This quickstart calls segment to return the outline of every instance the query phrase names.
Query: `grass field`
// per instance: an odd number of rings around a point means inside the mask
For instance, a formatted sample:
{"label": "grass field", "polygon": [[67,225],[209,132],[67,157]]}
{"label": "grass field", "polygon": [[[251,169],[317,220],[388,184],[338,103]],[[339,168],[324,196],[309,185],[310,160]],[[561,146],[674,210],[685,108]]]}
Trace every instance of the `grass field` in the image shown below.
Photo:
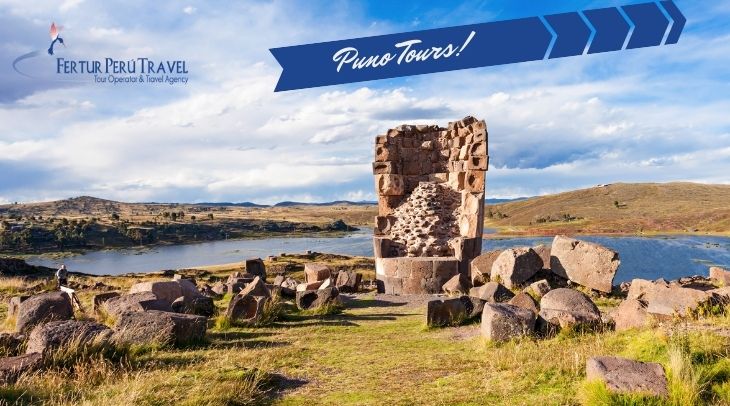
{"label": "grass field", "polygon": [[492,205],[487,208],[485,226],[497,228],[501,234],[535,235],[616,233],[620,234],[689,233],[730,234],[730,185],[712,185],[688,183],[642,184],[626,184],[619,183],[603,186],[532,198],[525,200]]}

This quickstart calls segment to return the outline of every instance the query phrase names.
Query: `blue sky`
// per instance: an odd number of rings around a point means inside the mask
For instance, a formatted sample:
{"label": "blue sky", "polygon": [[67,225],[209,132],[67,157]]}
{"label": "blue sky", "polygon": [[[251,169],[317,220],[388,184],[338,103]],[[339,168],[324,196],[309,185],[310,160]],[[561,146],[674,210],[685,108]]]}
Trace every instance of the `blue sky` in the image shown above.
{"label": "blue sky", "polygon": [[[521,1],[408,2],[232,2],[206,1],[173,2],[56,0],[50,1],[0,0],[0,202],[37,201],[87,195],[126,201],[252,201],[266,204],[283,200],[321,201],[375,199],[371,170],[374,136],[401,123],[446,123],[470,114],[488,121],[490,166],[487,178],[488,197],[529,196],[587,187],[600,183],[689,181],[730,184],[730,9],[730,1],[675,1],[689,21],[678,45],[667,46],[279,93],[273,92],[280,70],[268,48],[628,4],[620,1]],[[47,47],[50,21],[64,26],[63,35],[68,47],[60,50],[67,58],[129,58],[186,59],[191,75],[187,86],[113,86],[48,78],[30,79],[15,74],[10,64],[19,54]]]}

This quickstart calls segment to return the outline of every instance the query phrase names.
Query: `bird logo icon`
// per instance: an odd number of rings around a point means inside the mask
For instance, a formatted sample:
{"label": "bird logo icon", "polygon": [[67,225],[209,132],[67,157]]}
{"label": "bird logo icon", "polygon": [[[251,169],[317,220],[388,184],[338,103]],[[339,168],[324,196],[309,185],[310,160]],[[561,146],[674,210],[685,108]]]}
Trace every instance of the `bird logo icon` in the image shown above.
{"label": "bird logo icon", "polygon": [[59,32],[64,28],[62,27],[56,27],[55,22],[51,24],[49,33],[52,41],[48,50],[48,55],[54,55],[54,46],[57,42],[65,46],[64,40],[59,36]]}

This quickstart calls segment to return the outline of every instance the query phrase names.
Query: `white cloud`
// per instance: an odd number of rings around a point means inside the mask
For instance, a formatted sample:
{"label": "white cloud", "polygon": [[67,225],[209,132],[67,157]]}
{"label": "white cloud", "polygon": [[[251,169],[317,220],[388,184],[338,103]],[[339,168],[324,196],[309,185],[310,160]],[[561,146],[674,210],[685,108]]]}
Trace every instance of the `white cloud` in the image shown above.
{"label": "white cloud", "polygon": [[186,14],[190,15],[194,14],[197,10],[195,7],[191,6],[187,6],[183,8],[183,12]]}

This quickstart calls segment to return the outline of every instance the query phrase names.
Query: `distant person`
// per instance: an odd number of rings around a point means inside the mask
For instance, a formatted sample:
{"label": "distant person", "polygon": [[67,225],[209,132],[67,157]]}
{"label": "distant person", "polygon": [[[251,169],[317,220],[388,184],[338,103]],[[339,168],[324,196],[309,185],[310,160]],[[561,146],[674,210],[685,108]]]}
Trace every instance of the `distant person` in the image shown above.
{"label": "distant person", "polygon": [[68,272],[66,266],[62,264],[60,268],[58,269],[56,273],[56,277],[59,288],[62,286],[66,286],[67,284]]}

